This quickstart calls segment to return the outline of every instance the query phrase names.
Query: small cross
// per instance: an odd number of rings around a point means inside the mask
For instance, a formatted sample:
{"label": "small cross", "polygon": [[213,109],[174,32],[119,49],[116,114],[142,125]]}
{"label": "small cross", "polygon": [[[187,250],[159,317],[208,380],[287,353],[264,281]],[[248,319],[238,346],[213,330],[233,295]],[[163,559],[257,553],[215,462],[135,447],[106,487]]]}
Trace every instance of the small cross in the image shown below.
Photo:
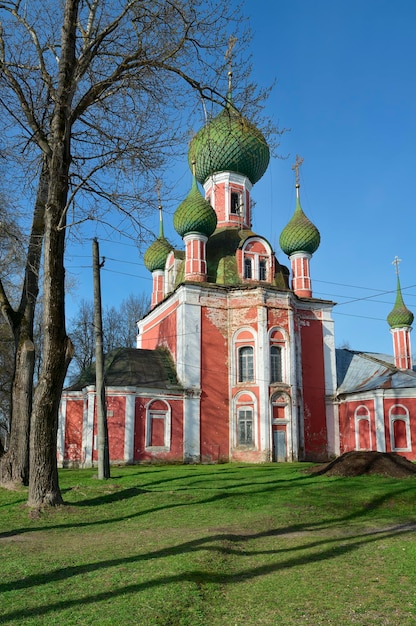
{"label": "small cross", "polygon": [[296,161],[292,168],[295,172],[296,178],[296,185],[298,188],[299,184],[299,169],[302,164],[304,159],[298,155],[296,155]]}
{"label": "small cross", "polygon": [[227,49],[225,53],[225,57],[228,61],[231,69],[232,63],[232,55],[233,49],[237,41],[237,38],[232,35],[230,35]]}
{"label": "small cross", "polygon": [[155,189],[157,193],[159,209],[161,209],[161,195],[162,181],[159,179],[156,180]]}
{"label": "small cross", "polygon": [[401,261],[398,256],[395,256],[395,257],[392,263],[395,267],[396,275],[399,275],[399,265]]}

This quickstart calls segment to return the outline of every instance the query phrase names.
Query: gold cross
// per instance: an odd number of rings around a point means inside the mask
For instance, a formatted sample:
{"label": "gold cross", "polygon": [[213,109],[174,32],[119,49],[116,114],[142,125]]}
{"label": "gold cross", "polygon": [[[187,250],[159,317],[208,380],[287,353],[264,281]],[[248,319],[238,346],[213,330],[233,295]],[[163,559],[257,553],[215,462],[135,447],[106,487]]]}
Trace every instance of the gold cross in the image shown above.
{"label": "gold cross", "polygon": [[292,168],[295,172],[296,180],[296,186],[299,186],[299,169],[302,164],[304,159],[298,155],[296,155],[296,161]]}

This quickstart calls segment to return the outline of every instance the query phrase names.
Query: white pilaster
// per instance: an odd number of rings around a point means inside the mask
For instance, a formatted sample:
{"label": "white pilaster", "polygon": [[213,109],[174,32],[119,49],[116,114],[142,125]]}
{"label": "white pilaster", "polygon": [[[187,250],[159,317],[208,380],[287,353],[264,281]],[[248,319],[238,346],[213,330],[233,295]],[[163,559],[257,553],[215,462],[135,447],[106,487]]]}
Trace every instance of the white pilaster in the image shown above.
{"label": "white pilaster", "polygon": [[385,428],[384,415],[384,397],[383,390],[376,390],[375,393],[374,411],[375,415],[376,441],[377,451],[382,452],[386,452]]}
{"label": "white pilaster", "polygon": [[269,460],[271,460],[271,433],[270,404],[268,394],[270,375],[269,342],[267,328],[267,308],[264,306],[259,306],[257,310],[258,318],[258,343],[257,370],[257,380],[259,388],[259,451],[268,451]]}
{"label": "white pilaster", "polygon": [[83,467],[92,467],[93,437],[94,416],[95,402],[95,387],[90,385],[87,389],[87,406],[83,413],[82,444],[83,449],[82,451]]}
{"label": "white pilaster", "polygon": [[298,372],[301,372],[300,343],[297,339],[298,335],[295,330],[294,312],[292,308],[288,308],[289,332],[289,339],[287,345],[289,352],[289,383],[291,387],[291,412],[290,416],[291,420],[290,428],[291,442],[288,441],[288,455],[291,460],[297,461],[299,457],[299,447],[304,445],[304,436],[303,419],[300,419],[301,409],[300,403],[303,402],[299,396],[299,388]]}
{"label": "white pilaster", "polygon": [[134,459],[134,433],[135,411],[135,401],[136,397],[135,393],[126,393],[125,425],[124,455],[124,461],[127,463],[133,463]]}
{"label": "white pilaster", "polygon": [[188,288],[182,291],[182,300],[177,311],[177,371],[180,382],[186,390],[186,395],[184,403],[184,462],[200,461],[200,399],[201,377],[201,309],[199,301],[199,292]]}
{"label": "white pilaster", "polygon": [[67,399],[63,398],[60,403],[58,423],[57,442],[57,457],[58,464],[61,468],[64,462],[65,446],[65,439],[66,421],[67,403]]}
{"label": "white pilaster", "polygon": [[322,323],[324,363],[325,385],[326,422],[327,432],[328,455],[332,456],[340,454],[339,425],[338,408],[334,402],[337,387],[336,364],[336,353],[334,331],[334,324],[329,308],[324,314]]}

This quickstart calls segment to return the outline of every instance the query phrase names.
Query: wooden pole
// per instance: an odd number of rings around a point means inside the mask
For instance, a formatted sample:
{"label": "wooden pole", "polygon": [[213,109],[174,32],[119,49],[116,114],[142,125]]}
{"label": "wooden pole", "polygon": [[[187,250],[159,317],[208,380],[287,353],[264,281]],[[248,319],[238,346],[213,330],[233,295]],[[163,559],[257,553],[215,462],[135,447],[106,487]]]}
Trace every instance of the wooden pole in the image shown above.
{"label": "wooden pole", "polygon": [[104,377],[104,364],[103,343],[102,320],[101,293],[100,270],[103,264],[99,264],[99,246],[97,238],[93,239],[93,271],[94,293],[94,318],[95,340],[96,366],[96,397],[97,419],[97,439],[98,461],[98,479],[106,479],[110,478],[110,471],[107,422]]}

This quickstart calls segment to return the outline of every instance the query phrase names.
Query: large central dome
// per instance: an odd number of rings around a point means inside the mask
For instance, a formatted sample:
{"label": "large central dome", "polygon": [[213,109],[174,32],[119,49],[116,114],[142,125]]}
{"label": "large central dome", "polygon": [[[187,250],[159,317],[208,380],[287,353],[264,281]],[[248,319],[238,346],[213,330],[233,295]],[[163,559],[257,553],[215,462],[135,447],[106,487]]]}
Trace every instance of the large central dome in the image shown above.
{"label": "large central dome", "polygon": [[194,161],[196,165],[196,178],[203,185],[208,177],[217,172],[230,171],[245,175],[253,185],[262,177],[268,166],[270,158],[270,151],[263,134],[250,122],[237,111],[232,105],[228,104],[219,115],[214,118],[199,131],[191,141],[188,157],[190,166]]}

